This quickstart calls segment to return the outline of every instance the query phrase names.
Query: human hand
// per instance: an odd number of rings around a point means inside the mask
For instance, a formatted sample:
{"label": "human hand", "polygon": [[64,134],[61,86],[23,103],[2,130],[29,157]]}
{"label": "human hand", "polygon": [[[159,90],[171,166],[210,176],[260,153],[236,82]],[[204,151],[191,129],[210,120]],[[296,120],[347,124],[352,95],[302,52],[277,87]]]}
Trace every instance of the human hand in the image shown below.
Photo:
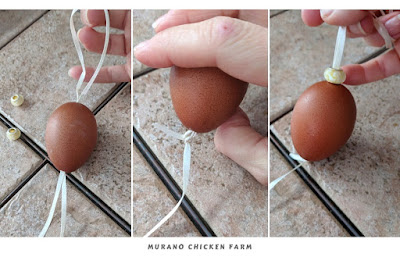
{"label": "human hand", "polygon": [[[382,15],[380,11],[372,11],[378,16],[378,20],[382,23],[387,30],[389,34],[394,40],[394,48],[384,54],[370,60],[362,64],[357,64],[345,65],[342,68],[346,74],[346,79],[345,84],[354,85],[364,84],[382,79],[398,73],[400,73],[400,11],[396,11]],[[374,26],[373,18],[371,11],[355,10],[302,10],[302,18],[305,24],[309,26],[318,26],[325,22],[327,24],[339,26],[347,26],[347,36],[351,38],[362,37],[370,45],[380,47],[384,45],[385,41]]]}
{"label": "human hand", "polygon": [[[134,48],[135,57],[144,64],[151,67],[160,68],[170,67],[174,65],[187,68],[206,67],[217,67],[226,73],[234,77],[247,82],[266,87],[268,83],[268,29],[268,11],[192,10],[172,10],[157,20],[153,25],[157,34],[151,39],[141,43]],[[234,115],[217,129],[214,140],[216,149],[224,154],[250,172],[263,185],[268,185],[267,172],[267,138],[252,130],[248,116],[239,108]]]}
{"label": "human hand", "polygon": [[[126,64],[122,65],[109,66],[101,68],[94,82],[99,83],[110,83],[130,81],[131,73],[131,10],[109,10],[110,22],[110,27],[125,31],[124,34],[110,34],[109,45],[107,50],[107,54],[125,56],[127,60]],[[104,46],[105,34],[95,31],[93,28],[97,26],[105,26],[105,18],[103,10],[81,10],[81,19],[85,26],[78,31],[78,38],[85,48],[89,51],[97,53],[102,53]],[[82,66],[73,66],[68,73],[73,78],[78,80],[82,72]],[[94,68],[86,68],[86,75],[84,81],[88,83],[94,72]]]}

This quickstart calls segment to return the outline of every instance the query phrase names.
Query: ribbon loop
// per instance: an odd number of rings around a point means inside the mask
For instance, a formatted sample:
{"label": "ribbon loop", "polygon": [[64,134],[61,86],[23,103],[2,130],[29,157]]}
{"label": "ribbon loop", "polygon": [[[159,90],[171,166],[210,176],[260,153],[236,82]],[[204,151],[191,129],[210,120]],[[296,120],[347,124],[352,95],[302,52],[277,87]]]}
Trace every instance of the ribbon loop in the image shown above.
{"label": "ribbon loop", "polygon": [[99,72],[103,64],[107,51],[109,42],[110,32],[110,25],[109,14],[107,10],[104,10],[106,23],[106,27],[105,40],[103,50],[101,55],[100,60],[91,78],[81,93],[79,93],[83,83],[83,81],[86,75],[86,71],[83,54],[75,28],[73,20],[73,16],[79,9],[74,9],[71,14],[70,19],[70,28],[72,36],[73,42],[75,46],[82,68],[82,72],[76,86],[76,102],[79,102],[81,97],[86,95],[91,87]]}

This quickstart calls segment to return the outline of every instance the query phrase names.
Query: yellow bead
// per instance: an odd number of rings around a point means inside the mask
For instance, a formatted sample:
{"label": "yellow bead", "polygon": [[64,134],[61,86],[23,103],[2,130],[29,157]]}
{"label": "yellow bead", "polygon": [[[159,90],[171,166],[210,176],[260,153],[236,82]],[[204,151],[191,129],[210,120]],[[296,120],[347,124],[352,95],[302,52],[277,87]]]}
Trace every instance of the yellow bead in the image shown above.
{"label": "yellow bead", "polygon": [[334,84],[342,84],[346,79],[346,75],[344,71],[342,70],[338,70],[331,68],[327,68],[324,73],[324,76],[326,80],[327,81]]}
{"label": "yellow bead", "polygon": [[11,104],[14,106],[21,106],[23,104],[24,100],[23,96],[16,94],[14,94],[11,98]]}
{"label": "yellow bead", "polygon": [[12,141],[16,140],[20,138],[21,134],[20,130],[18,128],[12,127],[14,128],[9,128],[6,133],[7,134],[7,138],[11,141]]}

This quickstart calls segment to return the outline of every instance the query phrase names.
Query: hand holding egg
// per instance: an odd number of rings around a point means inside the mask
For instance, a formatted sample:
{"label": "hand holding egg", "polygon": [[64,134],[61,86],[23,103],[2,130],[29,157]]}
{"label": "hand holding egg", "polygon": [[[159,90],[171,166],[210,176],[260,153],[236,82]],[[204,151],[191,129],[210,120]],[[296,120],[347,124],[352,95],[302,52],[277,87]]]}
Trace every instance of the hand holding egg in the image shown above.
{"label": "hand holding egg", "polygon": [[[153,25],[157,33],[153,38],[138,45],[134,49],[135,57],[144,64],[151,67],[160,68],[175,66],[182,68],[194,68],[215,67],[229,75],[232,79],[261,86],[268,86],[268,32],[267,27],[268,11],[195,10],[197,11],[173,10],[158,19]],[[246,169],[261,183],[267,185],[267,138],[260,135],[250,127],[250,122],[245,113],[239,108],[234,108],[232,112],[223,119],[222,124],[214,123],[218,126],[214,139],[217,149]],[[178,109],[177,113],[183,123],[190,128],[192,125],[185,124],[185,120]],[[212,130],[214,126],[210,126],[203,131]],[[244,93],[235,93],[231,90],[234,95],[241,95]],[[197,73],[197,69],[193,69],[193,74]],[[171,84],[171,96],[174,88]],[[265,126],[267,126],[267,117],[265,117]]]}

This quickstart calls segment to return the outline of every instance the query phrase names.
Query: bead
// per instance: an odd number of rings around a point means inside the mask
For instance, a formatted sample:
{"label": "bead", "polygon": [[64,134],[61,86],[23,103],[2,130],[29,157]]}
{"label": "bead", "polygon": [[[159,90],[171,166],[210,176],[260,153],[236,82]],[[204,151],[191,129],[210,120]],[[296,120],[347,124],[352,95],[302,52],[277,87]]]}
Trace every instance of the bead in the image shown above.
{"label": "bead", "polygon": [[340,70],[335,69],[331,68],[327,68],[324,73],[324,76],[326,80],[327,81],[334,84],[341,84],[345,81],[346,77],[346,75],[344,71],[340,69]]}
{"label": "bead", "polygon": [[21,106],[23,104],[24,100],[23,96],[16,94],[14,94],[11,98],[11,104],[14,106]]}
{"label": "bead", "polygon": [[21,133],[19,129],[15,127],[11,128],[9,128],[6,133],[7,134],[7,138],[11,141],[13,141],[19,139],[21,135]]}

